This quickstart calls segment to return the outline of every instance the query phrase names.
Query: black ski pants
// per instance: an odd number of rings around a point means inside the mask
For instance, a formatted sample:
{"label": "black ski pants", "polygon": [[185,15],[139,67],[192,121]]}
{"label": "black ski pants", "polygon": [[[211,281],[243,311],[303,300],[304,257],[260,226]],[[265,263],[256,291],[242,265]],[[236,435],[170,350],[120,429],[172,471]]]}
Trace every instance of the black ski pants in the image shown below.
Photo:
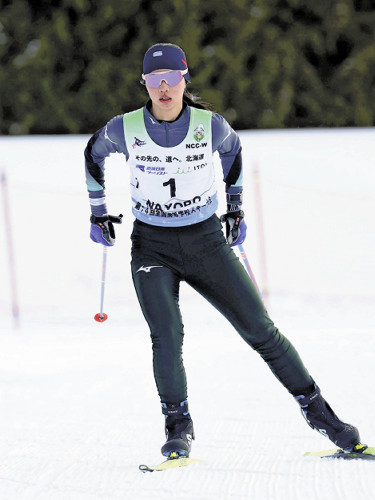
{"label": "black ski pants", "polygon": [[182,359],[182,351],[184,331],[179,305],[179,286],[181,281],[185,281],[211,303],[234,327],[246,342],[259,353],[275,375],[292,395],[309,394],[313,389],[313,380],[304,366],[296,350],[286,337],[282,335],[271,320],[249,276],[235,253],[226,243],[219,218],[215,215],[206,221],[188,226],[174,228],[149,225],[136,220],[132,234],[132,276],[139,302],[150,329],[152,342],[154,375],[161,402],[170,403],[179,403],[187,398],[187,387],[185,370]]}

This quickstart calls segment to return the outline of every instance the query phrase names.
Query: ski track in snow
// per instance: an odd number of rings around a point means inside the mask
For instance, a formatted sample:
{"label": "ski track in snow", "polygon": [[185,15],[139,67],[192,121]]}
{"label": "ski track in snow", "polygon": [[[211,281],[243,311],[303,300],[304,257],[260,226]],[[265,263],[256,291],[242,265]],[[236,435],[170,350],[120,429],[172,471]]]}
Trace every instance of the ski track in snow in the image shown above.
{"label": "ski track in snow", "polygon": [[[123,158],[113,155],[107,162],[107,190],[110,213],[125,213],[123,226],[116,228],[117,245],[108,252],[105,310],[110,318],[101,325],[92,320],[99,307],[102,249],[89,241],[88,202],[84,186],[83,151],[88,136],[52,137],[0,138],[1,165],[7,173],[21,313],[19,329],[12,328],[5,237],[0,231],[0,416],[0,500],[161,500],[173,498],[184,500],[340,500],[375,497],[373,490],[373,462],[331,461],[302,456],[305,451],[334,448],[330,442],[307,426],[297,405],[260,359],[222,318],[186,285],[181,287],[181,305],[185,328],[184,358],[188,378],[190,407],[196,434],[191,456],[203,459],[199,464],[163,472],[141,473],[137,465],[161,462],[160,447],[164,442],[163,421],[153,380],[150,339],[132,287],[129,265],[131,220],[127,170]],[[373,371],[375,347],[375,274],[373,217],[375,206],[375,178],[372,155],[374,130],[242,132],[245,169],[245,211],[249,229],[245,247],[255,275],[262,285],[252,186],[252,164],[259,164],[264,207],[270,315],[283,333],[291,339],[327,399],[341,418],[359,427],[363,441],[375,446]],[[219,189],[223,189],[220,172],[217,176]]]}

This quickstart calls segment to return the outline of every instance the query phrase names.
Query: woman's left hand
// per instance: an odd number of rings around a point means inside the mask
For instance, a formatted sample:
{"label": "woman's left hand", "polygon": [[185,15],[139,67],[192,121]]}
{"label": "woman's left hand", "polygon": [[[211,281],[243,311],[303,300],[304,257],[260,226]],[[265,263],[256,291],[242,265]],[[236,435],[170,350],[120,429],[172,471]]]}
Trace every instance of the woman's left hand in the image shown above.
{"label": "woman's left hand", "polygon": [[245,241],[246,235],[247,226],[244,220],[245,213],[241,210],[233,212],[228,212],[220,217],[221,222],[226,224],[226,238],[228,243],[231,247],[235,246],[240,245]]}

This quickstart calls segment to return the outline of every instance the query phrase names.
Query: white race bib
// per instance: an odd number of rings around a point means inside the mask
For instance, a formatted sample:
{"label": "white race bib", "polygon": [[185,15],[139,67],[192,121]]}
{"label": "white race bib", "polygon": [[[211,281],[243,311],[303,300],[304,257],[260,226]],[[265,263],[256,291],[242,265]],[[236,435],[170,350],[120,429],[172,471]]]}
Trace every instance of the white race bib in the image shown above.
{"label": "white race bib", "polygon": [[130,113],[124,114],[123,119],[125,140],[129,154],[128,162],[130,166],[131,180],[132,210],[136,218],[144,222],[155,225],[181,226],[200,222],[210,217],[217,209],[217,196],[212,149],[211,112],[191,107],[189,128],[185,139],[175,147],[161,147],[154,142],[149,135],[145,125],[143,108]]}

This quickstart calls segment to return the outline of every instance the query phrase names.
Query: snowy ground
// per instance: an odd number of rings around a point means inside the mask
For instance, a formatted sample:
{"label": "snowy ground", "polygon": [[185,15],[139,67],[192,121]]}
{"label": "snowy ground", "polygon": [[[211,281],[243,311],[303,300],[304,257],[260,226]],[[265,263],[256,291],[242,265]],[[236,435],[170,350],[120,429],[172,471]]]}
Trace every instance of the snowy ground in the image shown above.
{"label": "snowy ground", "polygon": [[[259,358],[221,317],[187,286],[181,288],[181,303],[186,333],[184,356],[188,377],[190,406],[196,430],[192,456],[202,458],[201,464],[162,473],[142,474],[137,468],[142,462],[151,465],[161,460],[159,450],[163,440],[163,423],[151,369],[151,348],[146,327],[132,287],[129,266],[131,218],[129,206],[126,165],[120,156],[111,157],[107,164],[107,193],[111,214],[125,213],[125,223],[117,231],[117,246],[109,250],[105,307],[109,320],[101,325],[92,319],[99,309],[102,249],[89,241],[88,207],[82,164],[83,149],[88,137],[0,138],[0,165],[7,173],[17,271],[21,327],[15,328],[12,322],[3,214],[0,235],[0,500],[184,499],[189,500],[265,499],[270,500],[375,498],[373,491],[374,465],[370,462],[330,462],[302,456],[304,451],[331,448],[330,442],[307,427],[294,401]],[[245,155],[245,208],[249,230],[245,247],[259,283],[269,289],[268,309],[277,326],[292,340],[328,400],[342,418],[358,426],[364,442],[375,445],[373,372],[375,348],[375,254],[374,217],[375,207],[374,130],[241,132]],[[266,248],[267,284],[258,245],[252,171],[255,163],[260,168]],[[222,188],[220,169],[217,184]]]}

